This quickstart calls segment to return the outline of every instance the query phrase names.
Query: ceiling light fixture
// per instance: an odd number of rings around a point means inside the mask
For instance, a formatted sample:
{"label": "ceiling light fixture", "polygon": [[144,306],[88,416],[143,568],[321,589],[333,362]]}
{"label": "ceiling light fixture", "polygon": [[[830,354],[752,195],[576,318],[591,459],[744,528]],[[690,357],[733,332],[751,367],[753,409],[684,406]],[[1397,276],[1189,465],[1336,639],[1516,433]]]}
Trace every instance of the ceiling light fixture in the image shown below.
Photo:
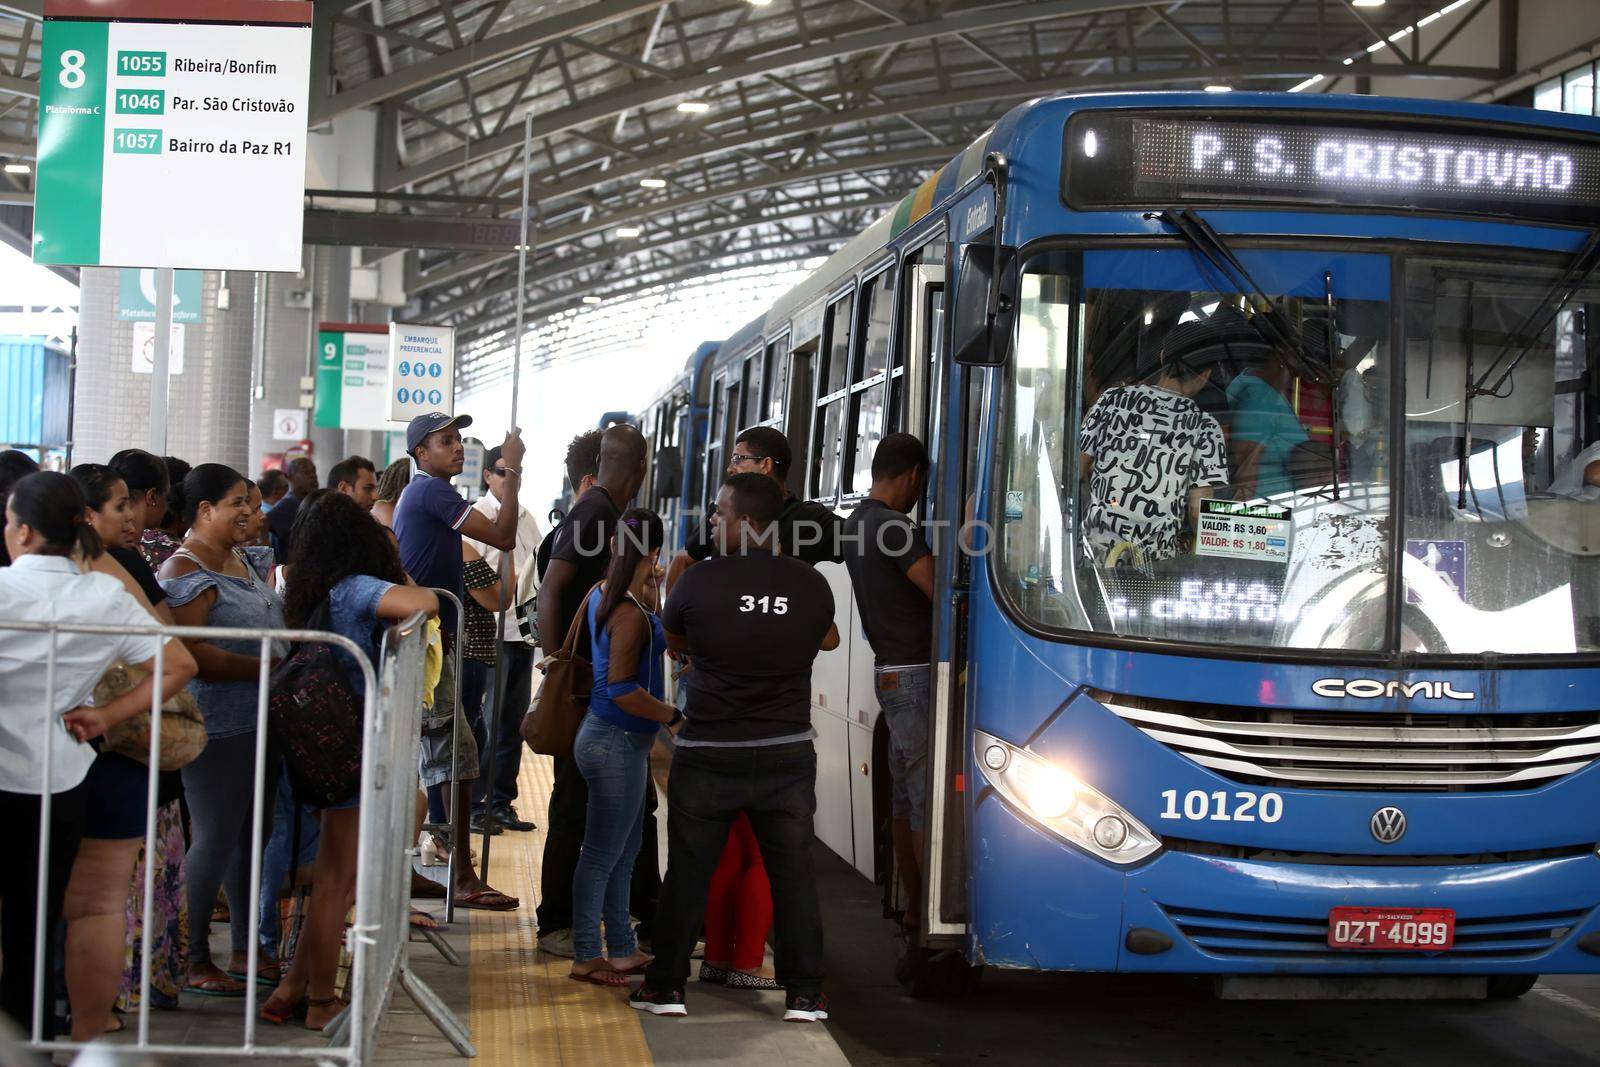
{"label": "ceiling light fixture", "polygon": [[6,174],[25,175],[31,173],[32,169],[28,163],[20,162],[13,162],[5,164],[4,170]]}
{"label": "ceiling light fixture", "polygon": [[604,301],[598,296],[587,295],[582,298],[582,302],[587,305],[599,305]]}
{"label": "ceiling light fixture", "polygon": [[1204,87],[1206,92],[1211,93],[1227,93],[1232,91],[1232,86],[1224,84],[1209,84]]}
{"label": "ceiling light fixture", "polygon": [[664,179],[649,177],[641,179],[639,184],[642,188],[649,189],[661,189],[666,187],[667,183]]}
{"label": "ceiling light fixture", "polygon": [[620,226],[614,232],[616,237],[625,239],[638,238],[642,233],[642,229],[636,226]]}
{"label": "ceiling light fixture", "polygon": [[1385,5],[1386,0],[1351,0],[1353,7],[1360,8],[1378,8]]}
{"label": "ceiling light fixture", "polygon": [[697,100],[687,100],[680,102],[677,106],[677,111],[688,114],[701,114],[707,112],[710,108],[710,104],[706,102]]}

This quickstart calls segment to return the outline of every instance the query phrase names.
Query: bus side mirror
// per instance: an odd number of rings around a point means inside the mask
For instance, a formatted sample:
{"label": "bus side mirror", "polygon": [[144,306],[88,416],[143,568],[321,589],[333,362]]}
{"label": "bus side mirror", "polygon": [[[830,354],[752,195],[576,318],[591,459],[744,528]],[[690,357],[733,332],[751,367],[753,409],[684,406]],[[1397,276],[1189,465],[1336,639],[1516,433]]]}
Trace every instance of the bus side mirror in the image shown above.
{"label": "bus side mirror", "polygon": [[654,495],[657,499],[678,499],[681,494],[682,464],[681,455],[678,446],[662,446],[656,452],[653,484],[655,488]]}
{"label": "bus side mirror", "polygon": [[[960,364],[972,366],[1001,366],[1007,361],[1012,341],[1015,303],[1016,263],[1015,249],[975,242],[961,246],[951,339],[953,360]],[[1000,259],[997,279],[997,250]]]}

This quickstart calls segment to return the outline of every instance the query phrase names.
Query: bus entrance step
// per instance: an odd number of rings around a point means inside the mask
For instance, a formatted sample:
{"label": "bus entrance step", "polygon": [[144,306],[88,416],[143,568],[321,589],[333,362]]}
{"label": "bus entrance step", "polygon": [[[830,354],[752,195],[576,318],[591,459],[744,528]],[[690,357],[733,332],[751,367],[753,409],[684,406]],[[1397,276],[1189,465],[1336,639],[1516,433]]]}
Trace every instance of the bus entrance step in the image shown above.
{"label": "bus entrance step", "polygon": [[1215,994],[1219,999],[1234,1000],[1460,1000],[1483,999],[1488,995],[1488,978],[1481,976],[1401,976],[1383,977],[1361,976],[1232,976],[1215,979]]}

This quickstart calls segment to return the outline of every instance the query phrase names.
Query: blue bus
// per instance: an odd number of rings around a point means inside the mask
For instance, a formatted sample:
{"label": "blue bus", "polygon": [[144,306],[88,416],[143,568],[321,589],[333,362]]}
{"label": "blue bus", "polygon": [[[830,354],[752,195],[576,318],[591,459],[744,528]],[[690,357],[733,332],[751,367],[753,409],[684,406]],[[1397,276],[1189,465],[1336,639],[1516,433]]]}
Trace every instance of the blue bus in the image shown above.
{"label": "blue bus", "polygon": [[[1459,996],[1517,996],[1543,973],[1600,971],[1600,405],[1600,122],[1565,115],[1437,101],[1237,93],[1094,94],[1022,104],[707,359],[707,432],[698,453],[677,451],[680,472],[698,465],[700,494],[679,489],[684,507],[702,508],[739,427],[778,425],[796,446],[790,489],[848,512],[869,490],[871,453],[887,431],[913,431],[928,444],[934,465],[920,512],[938,561],[923,924],[903,977],[922,993],[959,991],[980,967],[1205,974],[1240,996],[1271,983],[1399,977]],[[843,567],[827,567],[847,640],[815,668],[819,838],[894,896],[882,730],[872,689],[872,660]]]}

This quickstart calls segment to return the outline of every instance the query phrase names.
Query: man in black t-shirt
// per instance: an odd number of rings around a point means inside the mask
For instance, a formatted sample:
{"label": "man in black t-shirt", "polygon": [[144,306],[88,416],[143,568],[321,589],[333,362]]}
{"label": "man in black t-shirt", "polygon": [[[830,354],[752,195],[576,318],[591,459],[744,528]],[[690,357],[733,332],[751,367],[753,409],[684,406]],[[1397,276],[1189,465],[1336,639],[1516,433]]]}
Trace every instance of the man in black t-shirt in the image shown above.
{"label": "man in black t-shirt", "polygon": [[[824,562],[842,562],[838,541],[839,518],[831,508],[817,502],[802,500],[787,492],[787,479],[792,460],[792,450],[785,435],[777,429],[757,426],[744,430],[737,436],[729,457],[726,474],[754,473],[766,476],[778,486],[783,495],[783,505],[776,523],[776,538],[782,554],[812,565]],[[713,556],[714,546],[710,526],[711,515],[689,535],[685,547],[671,562],[666,580],[668,592],[690,566]]]}
{"label": "man in black t-shirt", "polygon": [[[647,447],[642,434],[633,425],[619,424],[606,430],[601,441],[596,483],[580,498],[551,537],[554,543],[538,594],[539,629],[548,652],[560,649],[588,591],[602,579],[610,560],[610,543],[622,510],[644,484]],[[537,919],[539,948],[552,954],[571,957],[572,881],[584,838],[587,808],[587,785],[573,758],[555,757],[555,779],[547,813],[547,837],[543,851]],[[646,877],[659,882],[659,873],[644,871]],[[580,653],[587,657],[587,642],[579,641]]]}
{"label": "man in black t-shirt", "polygon": [[872,461],[872,492],[845,521],[842,542],[864,629],[875,654],[875,691],[889,734],[889,766],[892,784],[892,833],[896,859],[908,905],[902,921],[913,930],[920,926],[922,894],[920,872],[925,812],[931,642],[931,606],[934,584],[933,557],[924,537],[908,514],[921,499],[930,459],[920,440],[909,434],[895,432],[882,439]]}
{"label": "man in black t-shirt", "polygon": [[669,648],[690,657],[684,727],[678,735],[669,784],[668,869],[658,906],[654,961],[629,1003],[654,1014],[686,1015],[683,991],[712,876],[719,863],[731,824],[742,810],[757,835],[774,898],[777,979],[786,987],[785,1021],[818,1021],[828,1018],[822,990],[822,929],[812,856],[816,763],[810,705],[810,673],[817,652],[838,647],[833,598],[827,581],[810,566],[774,550],[774,528],[784,504],[776,481],[753,472],[731,475],[719,491],[711,529],[720,554],[686,573],[670,594],[662,618]]}

